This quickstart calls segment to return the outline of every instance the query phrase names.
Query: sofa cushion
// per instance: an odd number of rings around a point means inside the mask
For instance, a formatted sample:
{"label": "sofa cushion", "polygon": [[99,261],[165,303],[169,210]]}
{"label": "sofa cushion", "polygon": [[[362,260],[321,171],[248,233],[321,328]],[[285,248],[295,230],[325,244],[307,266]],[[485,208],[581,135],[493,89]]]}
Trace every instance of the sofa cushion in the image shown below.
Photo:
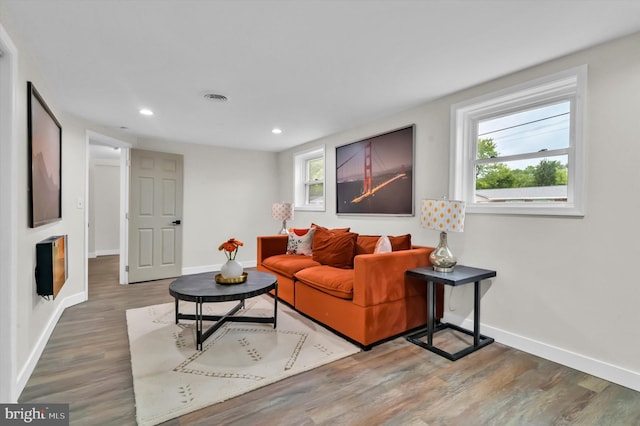
{"label": "sofa cushion", "polygon": [[359,235],[357,239],[356,246],[356,255],[365,254],[370,254],[374,253],[375,247],[380,236],[365,235]]}
{"label": "sofa cushion", "polygon": [[408,250],[412,248],[411,239],[411,234],[404,234],[406,235],[394,236],[389,236],[389,240],[390,240],[393,251]]}
{"label": "sofa cushion", "polygon": [[291,255],[283,254],[279,255],[271,256],[263,260],[262,266],[272,271],[289,278],[293,278],[295,273],[305,268],[321,265],[309,256],[301,255]]}
{"label": "sofa cushion", "polygon": [[353,299],[354,269],[342,269],[323,265],[306,268],[295,273],[295,277],[298,281],[315,288],[330,295],[344,299]]}
{"label": "sofa cushion", "polygon": [[[380,238],[380,235],[359,235],[357,240],[356,249],[356,255],[365,254],[372,254],[375,252],[375,248]],[[411,241],[411,234],[404,234],[406,235],[394,236],[388,236],[392,249],[392,251],[407,250],[412,248]]]}
{"label": "sofa cushion", "polygon": [[296,230],[289,232],[288,239],[287,249],[286,253],[292,255],[297,255],[295,254],[311,256],[312,254],[312,250],[313,236],[316,230],[312,228],[307,230],[303,233],[301,233],[301,230]]}
{"label": "sofa cushion", "polygon": [[352,268],[355,251],[356,241],[358,234],[350,232],[336,232],[323,228],[316,228],[313,239],[313,248],[312,259],[320,263],[338,268]]}

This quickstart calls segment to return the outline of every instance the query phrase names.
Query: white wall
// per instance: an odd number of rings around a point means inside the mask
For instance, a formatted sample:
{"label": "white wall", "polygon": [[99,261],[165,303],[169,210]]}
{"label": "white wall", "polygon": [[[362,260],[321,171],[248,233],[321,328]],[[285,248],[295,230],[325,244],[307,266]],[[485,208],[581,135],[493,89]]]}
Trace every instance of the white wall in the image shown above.
{"label": "white wall", "polygon": [[[26,87],[26,80],[32,80],[47,103],[61,123],[63,129],[62,150],[62,221],[32,229],[28,223],[28,201],[26,188],[28,184],[28,154],[26,125],[18,126],[17,143],[19,161],[17,166],[19,195],[17,236],[18,242],[17,325],[18,329],[17,354],[19,372],[18,381],[24,386],[56,322],[66,307],[86,300],[85,283],[86,272],[85,260],[84,210],[76,208],[76,201],[84,199],[85,184],[84,186],[85,138],[84,129],[76,125],[55,108],[55,101],[36,74],[21,66],[19,86]],[[54,235],[68,234],[68,279],[55,300],[47,301],[36,295],[34,274],[35,264],[35,246],[37,242]],[[18,123],[26,123],[26,90],[19,90],[16,110]]]}
{"label": "white wall", "polygon": [[278,172],[276,168],[276,154],[272,153],[223,148],[193,144],[173,143],[149,140],[141,140],[133,148],[180,154],[184,155],[183,247],[183,273],[193,273],[218,270],[226,260],[225,255],[217,250],[221,243],[232,237],[242,241],[245,245],[240,248],[236,259],[246,267],[255,266],[256,256],[256,236],[276,233],[277,224],[271,217],[271,204],[278,200],[276,176]]}
{"label": "white wall", "polygon": [[[640,153],[640,105],[637,94],[640,90],[640,33],[629,37],[562,58],[432,102],[391,117],[281,153],[278,158],[279,169],[288,171],[279,175],[280,198],[292,195],[292,154],[300,150],[325,143],[327,151],[327,213],[297,212],[292,225],[305,226],[313,222],[328,226],[351,226],[353,231],[363,233],[395,234],[410,232],[416,244],[437,245],[437,232],[419,228],[418,217],[404,218],[335,216],[335,147],[412,123],[416,123],[415,172],[415,209],[422,198],[449,195],[450,108],[452,104],[582,64],[588,64],[587,148],[588,152],[587,213],[584,218],[569,218],[467,214],[464,234],[449,234],[449,243],[462,264],[497,270],[497,278],[483,283],[482,316],[483,332],[509,344],[636,389],[640,391],[640,347],[636,339],[639,320],[640,285],[632,270],[637,257],[636,241],[640,228],[632,213],[640,211],[640,168],[637,164]],[[444,305],[447,319],[470,326],[472,317],[472,285],[455,289]],[[620,219],[610,208],[615,203],[618,211],[630,214],[631,220]]]}
{"label": "white wall", "polygon": [[90,221],[89,226],[89,255],[96,256],[118,254],[120,241],[120,160],[91,159],[90,164],[89,179],[90,188],[89,193],[90,200],[88,204]]}

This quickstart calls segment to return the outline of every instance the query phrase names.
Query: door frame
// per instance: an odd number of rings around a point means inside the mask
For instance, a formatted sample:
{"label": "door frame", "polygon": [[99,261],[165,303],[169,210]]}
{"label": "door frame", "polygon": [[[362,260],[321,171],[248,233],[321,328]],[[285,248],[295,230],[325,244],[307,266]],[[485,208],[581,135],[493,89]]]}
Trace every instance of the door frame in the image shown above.
{"label": "door frame", "polygon": [[127,217],[129,198],[129,151],[133,144],[89,130],[87,130],[86,134],[85,201],[86,199],[85,212],[85,292],[88,297],[88,282],[89,234],[88,230],[89,224],[89,170],[90,164],[89,145],[94,144],[108,146],[121,149],[120,162],[120,226],[119,249],[120,253],[119,258],[119,284],[128,284],[128,275],[126,271],[126,263],[128,256],[128,222]]}
{"label": "door frame", "polygon": [[17,150],[17,143],[16,90],[18,90],[18,50],[2,25],[0,24],[0,89],[0,146],[0,190],[3,200],[0,210],[0,240],[4,242],[0,247],[0,282],[4,288],[3,295],[0,299],[0,331],[0,357],[3,361],[0,365],[0,401],[12,403],[17,402],[20,390],[17,379],[17,292],[18,282],[17,263],[18,241],[17,236],[18,198],[17,193],[18,183],[16,178]]}

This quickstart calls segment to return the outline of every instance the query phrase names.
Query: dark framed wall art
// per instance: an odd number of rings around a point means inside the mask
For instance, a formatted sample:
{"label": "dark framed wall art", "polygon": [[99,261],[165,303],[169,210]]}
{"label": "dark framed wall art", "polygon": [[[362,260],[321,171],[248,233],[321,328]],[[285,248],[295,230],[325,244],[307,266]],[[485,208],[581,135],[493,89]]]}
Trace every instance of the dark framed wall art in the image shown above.
{"label": "dark framed wall art", "polygon": [[414,216],[414,199],[413,180],[415,125],[406,127],[341,146],[336,147],[336,180],[337,214]]}
{"label": "dark framed wall art", "polygon": [[37,91],[32,83],[27,82],[27,101],[28,109],[27,114],[30,172],[29,176],[30,224],[31,228],[62,220],[61,198],[61,157],[62,129],[60,124]]}

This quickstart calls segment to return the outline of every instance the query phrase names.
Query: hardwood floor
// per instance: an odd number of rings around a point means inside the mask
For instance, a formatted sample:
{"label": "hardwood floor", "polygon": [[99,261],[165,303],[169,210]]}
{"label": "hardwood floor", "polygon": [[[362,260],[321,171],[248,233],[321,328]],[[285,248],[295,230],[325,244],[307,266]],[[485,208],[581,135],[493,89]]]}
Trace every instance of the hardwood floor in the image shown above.
{"label": "hardwood floor", "polygon": [[[347,358],[164,423],[170,425],[499,425],[640,425],[640,393],[496,343],[456,362],[451,362],[399,338]],[[135,410],[125,315],[126,309],[173,301],[167,290],[170,279],[121,287],[117,282],[117,256],[110,256],[89,260],[89,301],[69,308],[64,312],[20,398],[20,402],[49,403],[70,403],[70,424],[75,425],[135,425]],[[438,344],[452,349],[465,343],[467,336],[444,332],[439,334]]]}

